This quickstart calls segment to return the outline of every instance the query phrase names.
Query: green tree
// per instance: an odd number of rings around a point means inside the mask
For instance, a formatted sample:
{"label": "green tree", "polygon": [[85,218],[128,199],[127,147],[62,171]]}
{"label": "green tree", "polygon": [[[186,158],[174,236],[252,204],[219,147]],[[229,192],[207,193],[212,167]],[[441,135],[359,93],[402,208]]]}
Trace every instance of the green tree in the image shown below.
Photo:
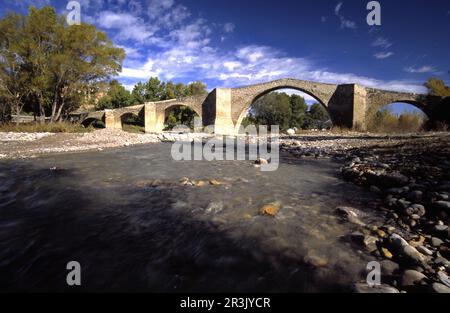
{"label": "green tree", "polygon": [[[40,10],[31,6],[28,15],[18,17],[10,14],[3,18],[0,27],[0,34],[9,34],[8,28],[11,23],[16,25],[17,35],[13,37],[6,35],[0,37],[1,54],[0,62],[4,68],[6,62],[5,55],[12,54],[16,57],[20,70],[20,77],[27,76],[26,90],[21,92],[27,95],[26,99],[30,108],[34,108],[34,112],[44,122],[46,114],[50,115],[52,122],[60,120],[63,114],[67,113],[81,105],[84,91],[89,89],[91,85],[106,80],[120,71],[122,62],[125,56],[123,49],[116,48],[103,32],[98,31],[95,26],[86,24],[67,26],[64,16],[58,16],[53,7],[44,7]],[[9,78],[21,86],[19,76],[11,74]]]}
{"label": "green tree", "polygon": [[208,94],[206,85],[200,81],[195,81],[189,84],[188,83],[186,94],[188,96],[200,96]]}
{"label": "green tree", "polygon": [[251,109],[255,119],[259,125],[266,125],[270,127],[272,125],[279,125],[280,130],[284,130],[288,129],[292,114],[291,109],[290,97],[285,93],[278,93],[274,92],[263,96],[256,100],[253,105]]}
{"label": "green tree", "polygon": [[306,113],[308,107],[306,103],[304,98],[298,95],[293,94],[290,98],[290,102],[291,110],[292,114],[291,115],[290,123],[289,127],[294,127],[301,128],[303,124]]}
{"label": "green tree", "polygon": [[99,110],[112,109],[129,106],[129,105],[133,104],[133,100],[129,91],[124,88],[117,80],[112,80],[109,85],[107,94],[99,100],[96,108]]}
{"label": "green tree", "polygon": [[25,99],[30,91],[28,87],[28,76],[22,69],[22,63],[21,59],[17,58],[18,49],[16,38],[21,35],[18,30],[23,26],[24,20],[22,16],[15,14],[10,14],[0,21],[0,94],[0,101],[2,102],[0,122],[3,122],[7,120],[11,111],[16,115],[20,115],[25,104]]}

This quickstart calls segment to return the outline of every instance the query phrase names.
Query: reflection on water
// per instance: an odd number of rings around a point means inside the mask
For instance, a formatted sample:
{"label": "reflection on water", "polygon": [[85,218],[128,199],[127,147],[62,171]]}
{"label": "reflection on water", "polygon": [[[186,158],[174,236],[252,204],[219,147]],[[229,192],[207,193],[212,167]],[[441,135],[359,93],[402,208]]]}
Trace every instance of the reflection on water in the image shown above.
{"label": "reflection on water", "polygon": [[[72,290],[66,284],[66,263],[72,260],[80,262],[82,269],[82,290],[196,291],[345,291],[351,282],[362,278],[362,272],[370,257],[353,249],[339,238],[350,231],[352,226],[340,223],[332,211],[338,205],[351,205],[370,212],[371,197],[360,190],[336,177],[337,165],[331,161],[317,160],[291,162],[284,158],[276,172],[261,172],[248,161],[176,162],[171,160],[169,143],[105,151],[52,156],[26,161],[1,161],[0,167],[0,290]],[[275,200],[281,202],[281,209],[275,218],[257,214],[260,207]],[[218,179],[222,185],[182,186],[177,182],[183,177],[201,180]],[[143,186],[142,181],[159,180],[156,186]]]}

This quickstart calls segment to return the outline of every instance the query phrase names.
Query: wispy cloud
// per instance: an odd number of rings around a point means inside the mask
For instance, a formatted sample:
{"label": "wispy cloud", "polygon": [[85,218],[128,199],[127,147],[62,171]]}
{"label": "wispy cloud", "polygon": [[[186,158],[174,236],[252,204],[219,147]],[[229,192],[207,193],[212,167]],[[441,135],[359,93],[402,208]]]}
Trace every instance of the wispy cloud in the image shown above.
{"label": "wispy cloud", "polygon": [[235,27],[236,26],[232,23],[226,23],[223,28],[225,32],[226,33],[230,33],[234,31]]}
{"label": "wispy cloud", "polygon": [[387,39],[388,38],[379,37],[375,39],[372,44],[373,47],[380,47],[384,49],[387,49],[393,45],[394,44]]}
{"label": "wispy cloud", "polygon": [[433,66],[427,65],[419,67],[411,66],[404,68],[404,72],[405,71],[409,73],[431,73],[436,71],[436,70]]}
{"label": "wispy cloud", "polygon": [[[93,21],[102,28],[106,29],[116,43],[126,50],[128,55],[119,78],[130,90],[135,83],[156,76],[163,80],[187,81],[197,79],[207,82],[215,86],[234,87],[288,77],[307,80],[340,84],[353,82],[371,87],[404,91],[421,92],[425,90],[418,82],[401,80],[385,81],[350,73],[339,73],[320,66],[311,58],[294,57],[279,49],[269,46],[249,44],[225,50],[216,44],[235,30],[235,25],[231,22],[224,24],[215,24],[194,16],[186,7],[171,0],[153,1],[149,1],[148,11],[139,6],[137,2],[134,6],[135,10],[112,9],[108,6],[109,10],[99,10],[99,14],[93,17]],[[342,2],[335,7],[335,13],[340,19],[342,28],[356,28],[356,24],[344,18],[341,14]],[[384,58],[392,56],[393,52],[381,52],[388,55]],[[133,0],[127,2],[129,7]]]}
{"label": "wispy cloud", "polygon": [[357,29],[357,26],[355,22],[345,18],[340,12],[343,5],[343,2],[339,2],[336,6],[334,10],[335,15],[340,19],[341,24],[341,28]]}
{"label": "wispy cloud", "polygon": [[394,53],[392,52],[377,52],[379,53],[375,53],[374,56],[377,59],[385,59],[390,57],[394,55]]}

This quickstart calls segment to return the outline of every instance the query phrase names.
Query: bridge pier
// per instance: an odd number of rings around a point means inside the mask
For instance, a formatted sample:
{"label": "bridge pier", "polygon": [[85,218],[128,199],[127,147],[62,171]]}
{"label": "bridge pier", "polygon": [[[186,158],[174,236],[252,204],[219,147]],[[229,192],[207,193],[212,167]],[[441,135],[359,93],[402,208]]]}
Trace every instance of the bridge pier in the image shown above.
{"label": "bridge pier", "polygon": [[112,129],[122,129],[122,125],[120,117],[117,117],[114,112],[114,110],[110,110],[106,109],[104,114],[104,118],[105,128]]}
{"label": "bridge pier", "polygon": [[218,88],[213,91],[215,94],[215,109],[214,132],[215,134],[224,135],[235,135],[235,127],[232,118],[231,113],[232,105],[231,88]]}
{"label": "bridge pier", "polygon": [[155,133],[162,132],[164,128],[164,121],[165,117],[164,115],[164,111],[162,111],[158,110],[155,103],[145,103],[144,108],[144,120],[145,132],[148,133]]}

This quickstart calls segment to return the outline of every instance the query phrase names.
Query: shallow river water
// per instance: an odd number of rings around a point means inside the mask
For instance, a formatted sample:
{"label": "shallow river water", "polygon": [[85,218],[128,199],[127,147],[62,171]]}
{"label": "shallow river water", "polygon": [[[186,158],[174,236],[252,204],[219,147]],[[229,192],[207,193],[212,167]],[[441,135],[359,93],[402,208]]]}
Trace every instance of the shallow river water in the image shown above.
{"label": "shallow river water", "polygon": [[[73,259],[81,264],[82,290],[141,291],[292,291],[296,292],[347,291],[352,282],[363,279],[365,266],[371,257],[352,247],[341,237],[351,232],[354,226],[342,222],[334,215],[334,208],[339,205],[353,206],[367,212],[367,220],[376,219],[369,204],[374,201],[369,194],[338,177],[339,164],[329,160],[296,160],[283,155],[279,169],[274,172],[262,172],[249,161],[173,161],[170,155],[170,144],[157,144],[104,151],[47,156],[30,160],[0,161],[0,290],[71,290],[66,283],[66,264]],[[177,182],[183,177],[200,180],[218,179],[222,185],[184,186]],[[276,217],[258,215],[260,206],[276,201],[282,206]],[[143,182],[159,180],[154,186],[145,186]]]}

